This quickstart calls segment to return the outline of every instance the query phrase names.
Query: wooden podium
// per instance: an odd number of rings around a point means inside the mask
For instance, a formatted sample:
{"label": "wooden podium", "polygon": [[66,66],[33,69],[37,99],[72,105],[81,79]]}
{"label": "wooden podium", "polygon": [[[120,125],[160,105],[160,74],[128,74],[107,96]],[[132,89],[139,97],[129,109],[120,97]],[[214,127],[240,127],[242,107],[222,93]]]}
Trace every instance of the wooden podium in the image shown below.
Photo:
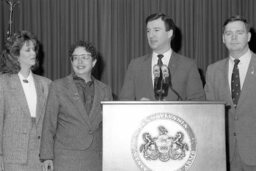
{"label": "wooden podium", "polygon": [[106,171],[171,171],[226,171],[226,166],[225,124],[225,112],[224,103],[220,102],[167,102],[163,101],[159,102],[153,101],[121,101],[117,102],[102,102],[103,108],[103,170]]}

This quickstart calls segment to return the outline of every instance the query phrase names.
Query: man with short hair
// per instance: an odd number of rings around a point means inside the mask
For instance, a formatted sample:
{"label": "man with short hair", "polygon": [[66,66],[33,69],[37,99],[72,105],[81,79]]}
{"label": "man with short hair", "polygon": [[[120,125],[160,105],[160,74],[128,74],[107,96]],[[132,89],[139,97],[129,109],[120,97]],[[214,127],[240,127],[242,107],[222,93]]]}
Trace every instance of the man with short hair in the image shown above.
{"label": "man with short hair", "polygon": [[[146,20],[147,28],[147,37],[149,45],[153,52],[144,56],[132,60],[128,67],[122,89],[120,95],[120,100],[167,100],[171,101],[180,100],[204,100],[205,96],[201,79],[196,65],[193,60],[178,54],[173,51],[171,47],[171,41],[174,36],[175,29],[176,27],[172,19],[161,13],[149,15]],[[155,78],[160,76],[158,70],[163,67],[164,70],[167,66],[169,71],[161,74],[164,79],[159,80],[166,80],[160,84],[168,83],[167,89],[162,94],[161,92],[156,96],[158,90],[154,91],[159,84],[155,82]],[[158,97],[159,94],[165,97]]]}
{"label": "man with short hair", "polygon": [[223,42],[228,50],[230,56],[228,57],[208,66],[206,76],[206,82],[205,91],[207,100],[225,101],[227,106],[227,116],[228,136],[229,154],[230,170],[235,171],[249,171],[256,170],[256,95],[256,56],[249,48],[248,42],[250,41],[251,35],[247,21],[240,16],[233,16],[224,22],[223,37]]}

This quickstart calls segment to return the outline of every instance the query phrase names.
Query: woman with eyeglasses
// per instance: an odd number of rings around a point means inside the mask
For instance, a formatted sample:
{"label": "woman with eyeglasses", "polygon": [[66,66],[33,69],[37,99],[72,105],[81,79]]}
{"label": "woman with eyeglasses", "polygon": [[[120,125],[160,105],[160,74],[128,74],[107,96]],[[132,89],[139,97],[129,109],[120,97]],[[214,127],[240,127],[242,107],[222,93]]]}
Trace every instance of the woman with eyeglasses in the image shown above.
{"label": "woman with eyeglasses", "polygon": [[69,55],[73,71],[70,75],[55,81],[51,84],[50,89],[43,126],[42,141],[40,151],[40,158],[43,163],[44,171],[50,170],[59,171],[102,171],[102,112],[101,101],[107,101],[112,100],[112,95],[110,87],[96,79],[92,75],[92,71],[97,61],[96,49],[89,42],[79,41],[70,47]]}
{"label": "woman with eyeglasses", "polygon": [[38,57],[38,43],[34,35],[27,31],[22,31],[15,33],[7,40],[5,49],[3,51],[0,63],[0,89],[0,171],[42,171],[42,166],[39,157],[39,153],[42,125],[48,92],[48,88],[51,81],[47,78],[32,73],[38,64],[37,55]]}

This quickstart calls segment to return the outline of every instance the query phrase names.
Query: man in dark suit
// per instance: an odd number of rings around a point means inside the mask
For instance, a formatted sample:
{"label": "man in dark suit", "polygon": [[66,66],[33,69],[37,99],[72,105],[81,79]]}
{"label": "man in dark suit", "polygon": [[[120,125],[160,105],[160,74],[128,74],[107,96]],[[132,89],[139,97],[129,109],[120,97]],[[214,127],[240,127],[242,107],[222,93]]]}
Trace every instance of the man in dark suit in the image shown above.
{"label": "man in dark suit", "polygon": [[44,171],[48,171],[48,166],[51,170],[58,171],[102,171],[102,112],[101,101],[107,101],[112,100],[112,94],[109,86],[108,86],[96,79],[91,75],[92,69],[95,65],[97,61],[97,57],[95,48],[90,43],[82,41],[79,41],[70,48],[70,58],[74,73],[68,76],[53,82],[50,87],[46,108],[46,112],[43,125],[40,153],[40,158],[44,163]]}
{"label": "man in dark suit", "polygon": [[212,100],[225,101],[227,106],[227,124],[229,132],[228,137],[230,170],[235,171],[247,171],[256,170],[256,95],[256,55],[249,49],[248,42],[250,41],[251,35],[247,21],[239,16],[233,16],[224,22],[223,42],[226,46],[229,52],[229,57],[208,66],[206,76],[206,82],[205,91],[207,100]]}
{"label": "man in dark suit", "polygon": [[170,75],[168,76],[169,82],[167,93],[163,93],[165,97],[159,100],[204,100],[205,96],[201,79],[196,65],[193,60],[178,54],[173,51],[171,47],[171,41],[174,35],[175,29],[176,27],[172,19],[161,13],[156,13],[158,14],[153,14],[147,17],[146,21],[147,27],[147,36],[149,45],[153,50],[152,54],[148,54],[144,56],[132,60],[127,70],[123,86],[121,90],[120,97],[118,97],[122,100],[158,100],[155,95],[154,90],[155,86],[154,82],[158,79],[155,79],[157,74],[154,74],[154,69],[156,65],[164,66],[168,66],[169,71]]}

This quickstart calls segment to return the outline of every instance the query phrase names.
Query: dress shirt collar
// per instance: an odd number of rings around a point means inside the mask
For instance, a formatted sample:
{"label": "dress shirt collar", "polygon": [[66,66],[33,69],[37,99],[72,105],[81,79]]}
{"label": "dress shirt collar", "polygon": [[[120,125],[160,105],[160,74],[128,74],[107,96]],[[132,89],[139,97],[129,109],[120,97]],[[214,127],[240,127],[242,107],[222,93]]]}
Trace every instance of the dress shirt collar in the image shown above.
{"label": "dress shirt collar", "polygon": [[[240,62],[238,63],[249,63],[251,58],[251,52],[248,48],[248,50],[245,54],[240,57],[239,58]],[[235,58],[231,56],[230,55],[229,60],[231,60],[231,61],[234,65],[234,62]]]}
{"label": "dress shirt collar", "polygon": [[[171,48],[162,54],[164,57],[162,59],[163,64],[167,65],[168,66],[172,53],[172,49]],[[158,59],[157,55],[160,55],[158,54],[157,53],[153,51],[152,58],[152,62],[153,66],[157,63]]]}
{"label": "dress shirt collar", "polygon": [[27,80],[29,83],[34,83],[33,75],[31,71],[30,71],[28,76],[26,79],[19,71],[18,75],[21,82],[23,83],[23,80]]}

